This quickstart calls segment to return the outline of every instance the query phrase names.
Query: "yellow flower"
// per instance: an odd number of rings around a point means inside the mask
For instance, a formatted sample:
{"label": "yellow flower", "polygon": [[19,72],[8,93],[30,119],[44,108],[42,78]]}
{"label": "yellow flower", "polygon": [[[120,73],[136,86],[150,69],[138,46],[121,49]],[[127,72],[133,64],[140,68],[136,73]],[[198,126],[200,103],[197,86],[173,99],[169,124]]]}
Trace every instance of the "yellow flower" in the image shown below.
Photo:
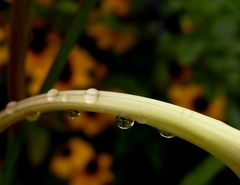
{"label": "yellow flower", "polygon": [[50,164],[49,168],[52,173],[58,177],[63,179],[67,179],[71,177],[74,173],[84,170],[95,154],[93,147],[88,143],[85,141],[78,138],[72,138],[64,145],[65,146],[59,150],[53,157],[50,163]]}
{"label": "yellow flower", "polygon": [[122,54],[125,52],[134,45],[135,40],[131,31],[127,30],[121,31],[118,32],[113,30],[109,27],[100,22],[96,21],[92,21],[87,28],[87,32],[88,36],[96,40],[96,44],[99,49],[104,50],[111,49],[117,54]]}
{"label": "yellow flower", "polygon": [[[35,30],[36,34],[33,38],[31,44],[31,49],[28,50],[26,60],[26,72],[29,78],[28,89],[29,94],[32,95],[36,94],[39,90],[47,75],[55,59],[61,45],[62,40],[58,34],[54,32],[46,32],[44,25],[41,21],[36,21]],[[66,66],[62,73],[70,72],[67,75],[67,79],[59,80],[54,86],[54,88],[61,90],[75,89],[80,88],[87,88],[96,85],[107,73],[107,67],[103,64],[98,63],[91,55],[88,51],[81,47],[75,46],[70,53],[68,60],[68,69]]]}
{"label": "yellow flower", "polygon": [[103,153],[96,156],[96,158],[91,161],[83,172],[77,173],[74,175],[72,177],[69,182],[69,185],[103,185],[111,183],[113,180],[113,175],[111,170],[112,162],[111,156],[105,153]]}
{"label": "yellow flower", "polygon": [[168,93],[168,96],[171,102],[180,106],[199,112],[211,117],[221,120],[224,119],[224,109],[226,104],[226,100],[224,96],[220,95],[215,97],[211,100],[208,100],[204,95],[204,89],[200,86],[195,84],[185,85],[177,84],[173,84]]}
{"label": "yellow flower", "polygon": [[[86,49],[77,46],[75,47],[74,47],[70,54],[68,63],[70,72],[68,79],[66,81],[61,79],[55,84],[55,88],[60,90],[75,89],[79,88],[84,89],[94,86],[101,80],[105,77],[108,71],[107,72],[107,67],[103,64],[98,63],[95,59]],[[65,71],[68,69],[64,69]]]}
{"label": "yellow flower", "polygon": [[30,44],[31,47],[27,52],[25,69],[29,79],[28,88],[28,92],[31,96],[32,95],[36,94],[39,90],[42,84],[46,77],[51,66],[52,65],[58,51],[62,41],[58,33],[54,32],[46,32],[44,23],[41,23],[43,22],[37,20],[34,26],[33,27],[33,36],[32,40]]}
{"label": "yellow flower", "polygon": [[189,80],[191,76],[191,71],[189,67],[187,65],[181,64],[177,62],[171,61],[169,65],[169,73],[174,84],[175,83],[181,83],[185,82]]}
{"label": "yellow flower", "polygon": [[88,136],[93,137],[101,133],[102,132],[114,122],[114,117],[110,115],[106,114],[97,113],[93,112],[82,112],[80,116],[74,119],[69,118],[66,120],[68,129],[72,131],[80,131],[80,130],[86,134]]}

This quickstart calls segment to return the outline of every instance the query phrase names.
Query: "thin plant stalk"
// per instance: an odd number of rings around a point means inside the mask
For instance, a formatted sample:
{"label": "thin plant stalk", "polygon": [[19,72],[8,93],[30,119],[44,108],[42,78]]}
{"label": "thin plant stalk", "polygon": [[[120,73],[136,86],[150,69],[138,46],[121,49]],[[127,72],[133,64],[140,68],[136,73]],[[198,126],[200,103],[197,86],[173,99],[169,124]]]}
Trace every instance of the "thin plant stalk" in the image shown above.
{"label": "thin plant stalk", "polygon": [[240,131],[218,120],[206,116],[188,109],[164,102],[144,97],[120,93],[92,90],[66,91],[60,92],[56,90],[55,91],[26,99],[11,107],[7,108],[0,113],[0,131],[8,127],[15,122],[25,118],[30,114],[41,112],[50,112],[50,111],[74,109],[81,111],[89,111],[112,114],[112,115],[119,116],[119,115],[156,128],[170,133],[194,144],[207,151],[225,163],[228,167],[232,169],[235,174],[240,178]]}
{"label": "thin plant stalk", "polygon": [[25,73],[25,59],[29,41],[30,37],[31,23],[32,14],[32,10],[34,2],[33,0],[14,0],[13,3],[12,18],[11,25],[11,29],[10,52],[10,58],[8,68],[8,94],[10,100],[19,100],[25,98],[25,80],[26,82]]}

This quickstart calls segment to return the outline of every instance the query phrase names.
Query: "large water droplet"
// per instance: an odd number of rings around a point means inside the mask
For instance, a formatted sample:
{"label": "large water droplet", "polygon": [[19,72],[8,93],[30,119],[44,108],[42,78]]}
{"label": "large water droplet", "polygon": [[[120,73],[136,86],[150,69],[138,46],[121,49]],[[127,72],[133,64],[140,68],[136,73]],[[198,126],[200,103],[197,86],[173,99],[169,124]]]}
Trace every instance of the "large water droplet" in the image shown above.
{"label": "large water droplet", "polygon": [[52,89],[48,91],[47,94],[47,100],[51,102],[59,95],[59,91],[55,89]]}
{"label": "large water droplet", "polygon": [[14,112],[16,109],[17,102],[16,101],[13,101],[9,102],[6,106],[6,112],[9,114],[15,113]]}
{"label": "large water droplet", "polygon": [[67,117],[71,119],[74,119],[80,116],[81,115],[80,111],[76,110],[67,110],[66,113]]}
{"label": "large water droplet", "polygon": [[168,139],[175,137],[175,136],[170,133],[167,132],[162,130],[158,130],[160,135],[165,138],[170,138]]}
{"label": "large water droplet", "polygon": [[122,129],[127,129],[131,128],[134,124],[134,120],[133,120],[126,118],[118,116],[116,117],[116,121],[115,121],[118,127]]}
{"label": "large water droplet", "polygon": [[29,114],[26,118],[28,121],[35,121],[40,117],[41,113],[40,112],[37,112]]}
{"label": "large water droplet", "polygon": [[94,103],[97,101],[99,95],[99,91],[98,90],[94,88],[89,88],[91,89],[87,89],[84,94],[84,101],[89,104]]}

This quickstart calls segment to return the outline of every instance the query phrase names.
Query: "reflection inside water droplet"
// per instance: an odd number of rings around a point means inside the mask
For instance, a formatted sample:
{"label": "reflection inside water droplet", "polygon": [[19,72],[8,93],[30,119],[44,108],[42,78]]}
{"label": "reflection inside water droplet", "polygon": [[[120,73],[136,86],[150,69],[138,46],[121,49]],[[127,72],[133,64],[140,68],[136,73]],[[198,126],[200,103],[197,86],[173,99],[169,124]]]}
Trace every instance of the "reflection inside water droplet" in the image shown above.
{"label": "reflection inside water droplet", "polygon": [[59,95],[59,91],[55,89],[50,89],[47,93],[47,100],[51,102],[52,101]]}
{"label": "reflection inside water droplet", "polygon": [[67,117],[71,119],[74,119],[80,116],[81,115],[80,111],[76,110],[67,110],[66,113]]}
{"label": "reflection inside water droplet", "polygon": [[26,120],[31,121],[35,121],[40,117],[41,113],[40,112],[37,112],[29,114],[26,118]]}
{"label": "reflection inside water droplet", "polygon": [[89,103],[87,104],[95,103],[97,100],[99,95],[99,91],[98,90],[94,88],[89,88],[91,89],[87,89],[84,94],[84,95],[83,99],[84,97],[84,102]]}
{"label": "reflection inside water droplet", "polygon": [[116,117],[116,121],[115,121],[118,127],[122,129],[127,129],[131,128],[134,124],[134,120],[133,120],[126,118],[118,116]]}
{"label": "reflection inside water droplet", "polygon": [[13,101],[9,102],[6,106],[6,112],[9,114],[15,113],[14,112],[16,109],[17,102],[16,101]]}
{"label": "reflection inside water droplet", "polygon": [[176,137],[170,133],[167,132],[162,130],[158,130],[159,133],[162,137],[167,138],[171,138]]}

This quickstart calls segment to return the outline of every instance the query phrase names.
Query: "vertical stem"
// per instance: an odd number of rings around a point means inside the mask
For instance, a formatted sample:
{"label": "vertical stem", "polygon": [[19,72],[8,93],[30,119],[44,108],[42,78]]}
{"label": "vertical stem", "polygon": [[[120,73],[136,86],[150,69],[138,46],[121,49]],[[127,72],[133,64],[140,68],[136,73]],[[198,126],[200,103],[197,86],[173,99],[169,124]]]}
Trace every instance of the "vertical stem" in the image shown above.
{"label": "vertical stem", "polygon": [[8,72],[8,91],[9,99],[12,100],[19,100],[25,97],[25,58],[28,45],[30,29],[31,27],[31,11],[33,4],[34,0],[14,0],[13,2],[11,31],[10,52],[10,58]]}
{"label": "vertical stem", "polygon": [[[8,100],[19,100],[25,98],[25,58],[29,40],[29,35],[31,27],[31,12],[34,0],[13,0],[12,9],[11,31],[10,46],[10,58],[8,68]],[[9,135],[7,146],[6,158],[4,164],[4,171],[2,175],[1,181],[0,183],[4,185],[8,185],[12,184],[14,177],[15,167],[18,157],[23,138],[22,134],[22,130],[17,130],[20,131],[15,134],[12,127],[8,132],[8,137]]]}

